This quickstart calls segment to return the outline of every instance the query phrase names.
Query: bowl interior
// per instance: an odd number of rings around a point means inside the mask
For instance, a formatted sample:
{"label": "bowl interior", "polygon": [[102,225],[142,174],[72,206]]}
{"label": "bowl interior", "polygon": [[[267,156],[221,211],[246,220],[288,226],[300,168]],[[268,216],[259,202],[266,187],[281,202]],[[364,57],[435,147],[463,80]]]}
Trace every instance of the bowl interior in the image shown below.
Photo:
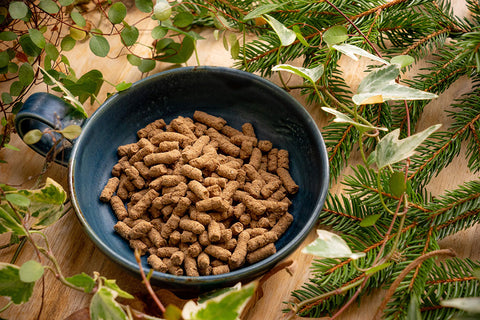
{"label": "bowl interior", "polygon": [[[252,74],[232,69],[217,67],[198,67],[194,68],[180,68],[154,75],[138,82],[129,89],[110,98],[89,118],[73,149],[70,165],[70,191],[77,214],[89,236],[103,252],[130,271],[137,272],[138,267],[129,244],[112,230],[116,220],[109,205],[99,201],[99,195],[106,182],[111,176],[111,169],[118,160],[116,150],[118,146],[137,141],[136,131],[153,121],[162,117],[167,123],[178,116],[192,117],[195,110],[201,110],[226,119],[229,125],[238,129],[246,122],[252,123],[259,139],[272,141],[275,147],[287,149],[290,154],[290,173],[301,189],[292,199],[293,203],[289,211],[294,217],[294,222],[287,231],[276,243],[277,253],[269,258],[250,266],[239,269],[224,275],[197,277],[181,277],[155,272],[151,281],[171,288],[206,291],[218,287],[232,285],[241,280],[250,280],[268,270],[295,250],[304,239],[315,223],[324,202],[328,186],[328,161],[322,137],[315,123],[305,110],[294,98],[272,83]],[[143,266],[147,271],[149,267],[144,257]]]}

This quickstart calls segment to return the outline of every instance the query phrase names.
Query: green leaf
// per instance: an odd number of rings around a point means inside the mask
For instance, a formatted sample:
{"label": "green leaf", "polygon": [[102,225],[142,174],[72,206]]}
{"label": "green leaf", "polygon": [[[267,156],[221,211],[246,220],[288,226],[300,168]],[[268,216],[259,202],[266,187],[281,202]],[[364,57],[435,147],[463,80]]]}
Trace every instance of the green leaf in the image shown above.
{"label": "green leaf", "polygon": [[235,40],[231,45],[230,54],[231,52],[232,59],[237,59],[239,55],[240,49],[240,45],[238,40],[236,38]]}
{"label": "green leaf", "polygon": [[166,306],[163,316],[166,320],[180,320],[181,318],[182,310],[176,306],[172,304],[170,304]]}
{"label": "green leaf", "polygon": [[400,68],[402,68],[410,65],[414,62],[414,58],[408,55],[399,55],[401,56],[396,56],[391,59],[390,62],[392,64],[396,64],[400,66]]}
{"label": "green leaf", "polygon": [[127,12],[127,10],[125,6],[122,2],[115,2],[110,8],[108,12],[108,17],[110,21],[114,24],[118,24],[122,22],[126,16]]}
{"label": "green leaf", "polygon": [[382,264],[369,269],[365,271],[365,273],[366,275],[373,274],[386,268],[392,265],[392,262],[387,262]]}
{"label": "green leaf", "polygon": [[19,42],[22,48],[24,53],[28,56],[37,57],[41,52],[41,48],[35,45],[31,38],[29,34],[24,34],[19,38]]}
{"label": "green leaf", "polygon": [[78,26],[85,27],[86,25],[86,21],[85,19],[77,9],[73,9],[70,14],[70,15],[72,19]]}
{"label": "green leaf", "polygon": [[142,60],[141,58],[132,54],[127,54],[127,59],[132,66],[139,66],[141,64]]}
{"label": "green leaf", "polygon": [[182,317],[186,320],[209,320],[213,319],[232,320],[237,320],[255,291],[259,282],[254,281],[244,286],[238,284],[222,294],[197,304],[197,303],[191,300],[186,303],[182,311]]}
{"label": "green leaf", "polygon": [[264,4],[257,7],[246,15],[243,19],[244,21],[260,17],[263,15],[282,7],[287,3],[267,3],[269,4]]}
{"label": "green leaf", "polygon": [[23,136],[23,140],[27,145],[31,145],[37,143],[42,138],[43,134],[40,130],[36,129],[34,129],[29,131]]}
{"label": "green leaf", "polygon": [[110,46],[108,41],[105,37],[96,35],[90,39],[89,44],[90,50],[97,56],[102,57],[106,57],[108,54],[110,50]]}
{"label": "green leaf", "polygon": [[59,54],[58,50],[57,49],[54,45],[50,43],[46,43],[45,48],[46,55],[52,60],[54,61],[58,58]]}
{"label": "green leaf", "polygon": [[134,297],[130,294],[127,292],[123,290],[116,284],[116,280],[110,279],[105,279],[104,282],[105,287],[106,287],[116,292],[116,294],[120,297],[128,299],[133,299]]}
{"label": "green leaf", "polygon": [[292,29],[295,33],[298,40],[306,47],[310,47],[309,43],[306,40],[303,36],[298,25],[294,25],[292,28]]}
{"label": "green leaf", "polygon": [[171,50],[165,53],[161,60],[165,62],[174,63],[178,63],[178,64],[186,62],[190,58],[193,53],[194,49],[194,40],[189,37],[184,37],[184,38],[181,44],[177,43],[173,43],[167,47]]}
{"label": "green leaf", "polygon": [[73,49],[77,41],[70,36],[66,36],[62,39],[61,44],[61,49],[65,51],[69,51]]}
{"label": "green leaf", "polygon": [[2,92],[1,96],[2,100],[3,103],[5,104],[9,104],[13,102],[13,99],[11,95],[7,92]]}
{"label": "green leaf", "polygon": [[301,67],[297,67],[286,64],[280,64],[282,65],[277,65],[272,68],[272,71],[286,71],[297,75],[302,77],[307,80],[313,84],[314,84],[319,80],[322,75],[324,71],[324,67],[321,64],[314,68],[309,69]]}
{"label": "green leaf", "polygon": [[274,18],[268,15],[265,15],[267,21],[271,26],[277,35],[280,39],[282,46],[288,46],[294,42],[296,38],[296,36],[295,32],[285,27],[284,25]]}
{"label": "green leaf", "polygon": [[78,137],[81,133],[82,129],[80,126],[76,125],[69,125],[60,131],[61,134],[66,138],[72,140]]}
{"label": "green leaf", "polygon": [[66,278],[66,281],[72,284],[77,287],[83,288],[85,293],[89,293],[92,291],[95,286],[95,281],[93,278],[82,272],[81,274],[78,274],[71,277]]}
{"label": "green leaf", "polygon": [[153,1],[151,0],[135,0],[135,4],[136,6],[141,12],[148,13],[152,12],[153,8]]}
{"label": "green leaf", "polygon": [[363,227],[369,227],[375,225],[375,224],[381,216],[381,214],[372,214],[374,215],[369,215],[367,216],[360,222],[360,226]]}
{"label": "green leaf", "polygon": [[38,262],[34,260],[29,260],[22,264],[22,265],[19,270],[19,277],[22,282],[29,283],[33,283],[42,277],[44,272],[44,267]]}
{"label": "green leaf", "polygon": [[168,29],[164,27],[160,26],[156,26],[151,32],[152,38],[156,39],[160,39],[164,38],[168,31]]}
{"label": "green leaf", "polygon": [[74,3],[75,0],[59,0],[60,5],[63,6],[68,6]]}
{"label": "green leaf", "polygon": [[90,305],[90,316],[92,320],[127,320],[127,316],[120,305],[115,301],[117,295],[115,291],[104,287],[102,287],[93,295]]}
{"label": "green leaf", "polygon": [[165,0],[157,0],[155,5],[153,9],[155,18],[160,21],[165,21],[170,18],[172,11],[171,5]]}
{"label": "green leaf", "polygon": [[176,15],[175,16],[173,20],[174,25],[175,25],[180,28],[184,28],[192,24],[194,18],[192,14],[189,12],[181,12]]}
{"label": "green leaf", "polygon": [[118,84],[115,86],[116,90],[120,92],[120,91],[124,91],[131,87],[132,85],[132,83],[127,83],[124,81],[122,81],[122,82]]}
{"label": "green leaf", "polygon": [[42,33],[42,32],[37,29],[31,28],[33,29],[29,29],[28,32],[30,36],[31,39],[36,46],[40,48],[44,48],[46,43],[46,41]]}
{"label": "green leaf", "polygon": [[342,44],[340,45],[332,45],[332,47],[356,61],[358,61],[358,57],[356,56],[362,56],[382,63],[388,65],[389,63],[385,60],[377,56],[370,53],[359,47],[353,45],[347,44]]}
{"label": "green leaf", "polygon": [[28,301],[30,298],[33,292],[34,283],[27,283],[20,280],[19,271],[20,268],[16,265],[0,262],[0,295],[3,296],[10,297],[12,302],[16,304],[20,304]]}
{"label": "green leaf", "polygon": [[11,150],[15,151],[19,151],[21,150],[16,147],[12,145],[8,144],[4,144],[4,147]]}
{"label": "green leaf", "polygon": [[48,13],[52,14],[56,14],[59,10],[59,8],[57,4],[54,1],[50,0],[40,0],[39,6],[40,8]]}
{"label": "green leaf", "polygon": [[10,62],[8,65],[8,72],[13,73],[19,72],[18,71],[18,65],[16,63]]}
{"label": "green leaf", "polygon": [[21,93],[23,89],[23,86],[20,81],[14,81],[10,86],[10,95],[13,96],[19,96]]}
{"label": "green leaf", "polygon": [[28,13],[29,10],[27,6],[24,2],[18,1],[14,1],[9,4],[9,13],[13,20],[14,19],[22,19],[26,17]]}
{"label": "green leaf", "polygon": [[315,256],[325,258],[358,258],[365,255],[364,253],[353,253],[344,240],[340,236],[325,230],[317,229],[317,239],[302,249],[303,253],[315,255]]}
{"label": "green leaf", "polygon": [[76,26],[74,26],[70,27],[69,31],[70,33],[70,37],[75,40],[80,41],[86,38],[87,34],[84,30],[78,29],[82,27],[74,25]]}
{"label": "green leaf", "polygon": [[403,171],[396,171],[390,176],[389,183],[390,191],[393,195],[397,197],[401,197],[402,195],[406,190],[406,188],[405,175]]}
{"label": "green leaf", "polygon": [[350,124],[354,126],[361,132],[363,132],[375,130],[388,131],[388,129],[383,127],[378,127],[362,124],[354,120],[347,115],[344,114],[332,108],[324,107],[322,107],[322,110],[335,116],[334,122],[341,123],[346,123]]}
{"label": "green leaf", "polygon": [[422,318],[420,310],[418,298],[415,294],[411,294],[410,301],[408,306],[408,310],[406,320],[422,320]]}
{"label": "green leaf", "polygon": [[348,38],[348,31],[346,27],[340,25],[336,25],[326,30],[323,34],[323,39],[327,44],[329,46],[335,45],[343,42],[347,40]]}
{"label": "green leaf", "polygon": [[438,124],[430,127],[409,137],[399,140],[400,129],[397,129],[384,136],[379,142],[375,150],[375,156],[377,165],[380,169],[406,159],[414,154],[415,149],[435,131],[442,125]]}
{"label": "green leaf", "polygon": [[10,231],[19,236],[23,236],[27,235],[27,233],[23,226],[22,226],[15,213],[8,205],[0,205],[0,225],[2,225],[3,229],[1,230],[5,230]]}
{"label": "green leaf", "polygon": [[1,32],[0,33],[0,40],[5,41],[12,41],[17,39],[17,34],[15,32],[9,31],[3,31]]}
{"label": "green leaf", "polygon": [[398,84],[394,81],[398,76],[400,72],[398,65],[392,64],[375,70],[369,73],[361,82],[357,90],[357,94],[352,97],[352,99],[357,105],[377,103],[382,103],[391,100],[419,100],[432,99],[438,97],[437,95]]}
{"label": "green leaf", "polygon": [[126,47],[131,46],[136,43],[137,40],[139,36],[139,30],[134,26],[126,26],[121,32],[121,37]]}
{"label": "green leaf", "polygon": [[5,195],[5,199],[11,203],[13,205],[19,207],[28,207],[30,204],[31,203],[29,198],[21,194],[15,193],[8,193]]}
{"label": "green leaf", "polygon": [[0,68],[2,68],[8,66],[10,59],[9,55],[7,51],[4,51],[0,52]]}
{"label": "green leaf", "polygon": [[441,301],[440,304],[445,307],[456,308],[464,311],[470,313],[480,313],[480,297],[466,297],[464,298],[457,298],[446,300]]}
{"label": "green leaf", "polygon": [[30,85],[29,84],[33,82],[34,76],[34,71],[32,67],[29,63],[23,63],[20,67],[18,72],[19,80],[23,87]]}

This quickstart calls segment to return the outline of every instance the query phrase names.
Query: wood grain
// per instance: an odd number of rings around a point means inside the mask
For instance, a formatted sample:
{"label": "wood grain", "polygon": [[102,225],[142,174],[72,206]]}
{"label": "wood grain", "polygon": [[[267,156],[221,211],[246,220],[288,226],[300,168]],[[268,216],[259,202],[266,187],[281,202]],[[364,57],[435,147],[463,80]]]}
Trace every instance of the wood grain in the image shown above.
{"label": "wood grain", "polygon": [[[116,279],[119,286],[132,293],[144,293],[143,287],[138,279],[127,273],[104,256],[87,237],[73,211],[69,211],[59,222],[45,231],[51,242],[52,250],[58,258],[61,267],[66,276],[84,272],[91,275],[95,271],[108,278]],[[0,316],[7,319],[64,319],[74,312],[88,306],[90,298],[88,295],[66,288],[57,281],[52,273],[47,273],[43,285],[36,286],[32,300],[21,306],[14,306]],[[291,291],[300,288],[308,278],[312,257],[301,253],[301,248],[315,238],[313,230],[302,246],[288,258],[295,262],[291,275],[284,270],[279,272],[266,281],[263,287],[265,294],[248,313],[246,320],[271,320],[283,318],[284,302],[291,300]],[[93,58],[85,42],[67,55],[78,75],[94,68],[101,70],[106,79],[112,83],[139,81],[141,74],[137,69],[129,65],[120,46],[113,46],[109,56],[116,59],[106,60]],[[6,160],[9,164],[0,164],[0,182],[27,188],[33,186],[37,176],[44,166],[44,159],[28,148],[18,137],[14,136],[11,142],[20,152],[3,149],[0,153],[0,159]],[[446,123],[450,120],[441,111],[464,92],[469,90],[471,83],[466,79],[462,79],[429,105],[418,126],[423,127],[436,123]],[[428,186],[429,191],[435,194],[440,194],[445,190],[453,188],[466,181],[475,179],[466,167],[465,157],[460,156]],[[462,257],[480,259],[480,244],[477,240],[480,235],[480,226],[475,226],[441,241],[443,248],[451,247]],[[202,65],[232,66],[232,61],[220,41],[215,40],[211,31],[201,31],[206,40],[199,41],[198,46],[199,59]],[[366,298],[360,307],[353,306],[340,319],[370,319],[381,300],[381,291]],[[346,79],[354,88],[362,77],[365,64],[358,64],[344,59],[342,64]],[[316,106],[308,105],[298,92],[291,92],[306,107],[321,129],[326,123],[325,115]],[[47,170],[45,175],[53,178],[67,188],[67,169],[54,163]],[[28,244],[22,251],[18,263],[37,258],[35,253]],[[13,254],[13,249],[2,249],[0,253],[0,261],[9,261]],[[105,99],[106,95],[113,88],[104,88],[99,95],[100,100]],[[159,64],[152,73],[164,70],[171,65]],[[341,185],[336,184],[331,187],[332,192],[341,193]],[[0,245],[8,241],[8,235],[1,235]],[[148,21],[141,27],[145,30],[152,27]],[[187,65],[196,65],[195,57],[191,58]],[[90,106],[86,109],[90,115],[94,110],[95,106]],[[460,11],[464,9],[460,0],[457,6]],[[42,91],[46,89],[40,86],[35,91]],[[6,86],[1,84],[2,91],[6,91]],[[149,39],[148,34],[143,34],[144,39]],[[345,173],[351,173],[351,169],[346,168]],[[0,300],[0,307],[6,300]],[[359,160],[353,156],[352,161]]]}

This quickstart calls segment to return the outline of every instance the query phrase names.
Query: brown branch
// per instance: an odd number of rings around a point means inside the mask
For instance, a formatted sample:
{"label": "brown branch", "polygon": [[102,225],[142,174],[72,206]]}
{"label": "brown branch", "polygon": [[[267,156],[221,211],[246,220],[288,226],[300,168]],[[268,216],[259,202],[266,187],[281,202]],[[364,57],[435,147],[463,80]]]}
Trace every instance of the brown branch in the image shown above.
{"label": "brown branch", "polygon": [[440,215],[454,207],[463,203],[476,199],[480,197],[480,193],[475,193],[466,198],[459,201],[457,201],[448,206],[443,207],[441,210],[436,211],[436,213],[432,214],[430,217],[430,219],[432,219]]}
{"label": "brown branch", "polygon": [[[430,245],[430,241],[434,227],[430,226],[427,235],[424,248],[422,252],[422,255],[426,254]],[[412,279],[410,282],[409,287],[410,291],[412,289],[417,276],[420,270],[421,264],[420,264],[416,267],[413,277],[412,275]]]}
{"label": "brown branch", "polygon": [[393,0],[382,5],[375,7],[364,12],[358,14],[349,18],[352,20],[355,20],[372,14],[377,12],[379,10],[383,11],[384,10],[404,2],[408,2],[410,0]]}
{"label": "brown branch", "polygon": [[458,221],[466,218],[470,216],[478,215],[479,211],[480,213],[480,207],[479,209],[473,210],[471,210],[461,215],[449,220],[446,222],[436,227],[436,230],[439,230],[445,228]]}
{"label": "brown branch", "polygon": [[361,218],[346,214],[346,213],[341,212],[328,209],[323,209],[322,211],[333,214],[340,216],[342,216],[356,221],[360,221],[362,220]]}
{"label": "brown branch", "polygon": [[403,55],[408,55],[410,51],[414,50],[414,49],[433,38],[444,33],[452,31],[450,27],[445,27],[444,29],[438,30],[430,34],[416,42],[411,45],[405,50],[400,54]]}
{"label": "brown branch", "polygon": [[444,255],[452,257],[456,257],[456,253],[451,249],[442,249],[440,250],[436,250],[420,256],[408,265],[399,275],[392,284],[386,293],[383,299],[381,305],[377,309],[374,319],[376,320],[380,320],[384,311],[386,308],[389,301],[403,280],[408,274],[411,271],[426,260],[433,257],[438,256]]}
{"label": "brown branch", "polygon": [[460,282],[476,280],[478,279],[474,276],[470,276],[470,277],[457,278],[445,279],[429,281],[426,282],[426,284],[432,285],[450,283],[456,282]]}

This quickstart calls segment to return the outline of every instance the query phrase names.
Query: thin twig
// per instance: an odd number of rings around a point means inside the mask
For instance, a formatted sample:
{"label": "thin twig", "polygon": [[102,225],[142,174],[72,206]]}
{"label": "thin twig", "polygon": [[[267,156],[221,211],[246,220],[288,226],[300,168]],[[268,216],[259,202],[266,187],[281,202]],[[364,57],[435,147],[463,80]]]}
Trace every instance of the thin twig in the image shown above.
{"label": "thin twig", "polygon": [[140,258],[140,254],[138,250],[135,250],[135,258],[139,267],[140,272],[145,286],[147,290],[162,313],[165,313],[165,308],[153,290],[151,286],[149,281],[146,276],[143,269]]}

